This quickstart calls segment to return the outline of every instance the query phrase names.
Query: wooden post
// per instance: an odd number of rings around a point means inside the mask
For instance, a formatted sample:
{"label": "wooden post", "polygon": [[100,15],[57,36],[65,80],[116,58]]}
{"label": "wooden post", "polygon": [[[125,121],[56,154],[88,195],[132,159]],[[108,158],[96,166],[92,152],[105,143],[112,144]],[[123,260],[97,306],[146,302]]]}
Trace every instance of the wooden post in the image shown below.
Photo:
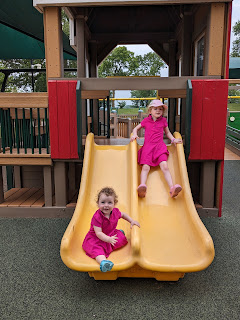
{"label": "wooden post", "polygon": [[52,190],[53,189],[52,182],[52,177],[51,166],[45,166],[43,167],[44,181],[44,191],[45,207],[52,207],[53,203],[52,202],[52,195],[53,197]]}
{"label": "wooden post", "polygon": [[75,164],[74,162],[70,162],[69,165],[68,178],[69,182],[68,186],[69,184],[68,191],[68,198],[70,201],[73,197],[76,191],[76,184],[75,182],[76,178],[75,180],[76,175]]}
{"label": "wooden post", "polygon": [[44,40],[45,46],[46,68],[46,78],[47,80],[52,77],[63,77],[63,50],[62,40],[61,17],[61,9],[58,7],[44,7]]}
{"label": "wooden post", "polygon": [[[192,16],[191,12],[184,12],[183,20],[183,24],[182,45],[182,68],[181,75],[184,76],[190,76],[191,74],[191,68],[192,54],[191,50],[192,46]],[[182,136],[186,135],[185,134],[185,128],[186,108],[186,100],[182,98],[181,115],[181,123],[180,128]]]}
{"label": "wooden post", "polygon": [[[97,77],[97,44],[95,40],[94,42],[90,42],[89,46],[90,48],[90,77]],[[98,134],[98,115],[97,117],[98,111],[98,101],[95,99],[93,99],[93,132],[95,135]]]}
{"label": "wooden post", "polygon": [[60,207],[65,206],[66,206],[67,202],[67,188],[66,169],[66,163],[64,162],[54,162],[54,174],[55,190],[56,206]]}
{"label": "wooden post", "polygon": [[132,119],[128,118],[127,127],[127,137],[125,138],[130,138],[130,135],[132,131]]}
{"label": "wooden post", "polygon": [[[170,40],[169,45],[169,76],[176,76],[176,41],[174,40]],[[175,123],[176,105],[176,100],[172,98],[168,100],[168,125],[171,132],[174,132],[175,130]]]}
{"label": "wooden post", "polygon": [[224,44],[225,27],[224,29],[225,23],[225,3],[212,3],[211,6],[209,34],[208,41],[208,48],[207,65],[208,75],[224,75],[224,67],[225,65],[223,60],[224,52],[223,48]]}
{"label": "wooden post", "polygon": [[20,188],[22,187],[21,182],[21,167],[19,166],[14,166],[14,176],[15,188]]}
{"label": "wooden post", "polygon": [[[86,74],[85,52],[85,31],[84,33],[85,27],[85,22],[84,18],[79,18],[77,19],[76,20],[76,28],[77,48],[77,76],[85,78]],[[87,116],[85,105],[85,100],[81,100],[82,106],[82,134],[86,134],[87,130],[86,122]]]}
{"label": "wooden post", "polygon": [[204,209],[205,208],[213,208],[214,206],[214,200],[215,180],[215,161],[205,161],[202,163],[201,172],[200,195],[200,202]]}

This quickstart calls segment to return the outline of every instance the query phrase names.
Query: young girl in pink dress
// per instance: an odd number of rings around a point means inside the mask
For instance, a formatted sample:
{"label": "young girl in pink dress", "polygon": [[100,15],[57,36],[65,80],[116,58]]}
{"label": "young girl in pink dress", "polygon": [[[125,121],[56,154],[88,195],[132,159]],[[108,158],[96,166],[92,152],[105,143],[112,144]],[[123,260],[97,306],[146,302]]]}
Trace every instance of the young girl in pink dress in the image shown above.
{"label": "young girl in pink dress", "polygon": [[105,259],[110,255],[110,253],[114,250],[118,249],[126,245],[128,242],[123,230],[116,229],[119,219],[122,218],[129,222],[131,224],[130,228],[135,225],[140,226],[138,222],[134,220],[125,213],[119,211],[115,206],[118,201],[117,196],[115,192],[112,188],[108,187],[104,188],[98,193],[97,200],[98,209],[93,216],[90,229],[85,238],[82,246],[84,250],[88,256],[95,259],[100,265],[100,269],[103,273],[111,270],[114,264],[109,260]]}
{"label": "young girl in pink dress", "polygon": [[174,185],[172,179],[168,166],[167,161],[169,153],[165,144],[163,140],[163,136],[164,132],[174,145],[182,143],[182,139],[175,139],[169,130],[166,118],[163,117],[164,111],[167,111],[167,106],[161,102],[161,100],[156,99],[149,104],[148,109],[149,116],[143,120],[140,124],[135,127],[130,140],[133,141],[137,138],[139,138],[136,132],[142,128],[145,128],[145,135],[144,144],[142,148],[138,151],[138,163],[142,165],[141,178],[141,182],[138,188],[138,193],[139,197],[145,197],[147,189],[146,183],[150,167],[154,167],[159,165],[169,186],[170,190],[170,196],[175,198],[182,189],[182,188],[179,184]]}

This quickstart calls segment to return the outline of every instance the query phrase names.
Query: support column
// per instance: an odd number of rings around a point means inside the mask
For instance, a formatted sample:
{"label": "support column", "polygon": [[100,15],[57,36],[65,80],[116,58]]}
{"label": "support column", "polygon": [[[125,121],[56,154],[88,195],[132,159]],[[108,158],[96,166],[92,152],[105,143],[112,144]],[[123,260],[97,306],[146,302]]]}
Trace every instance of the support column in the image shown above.
{"label": "support column", "polygon": [[58,162],[54,162],[54,175],[55,193],[56,205],[57,207],[61,207],[66,206],[67,202],[67,187],[66,170],[66,166],[65,162],[60,162],[56,161]]}
{"label": "support column", "polygon": [[[181,75],[184,76],[190,76],[191,74],[192,51],[192,29],[193,31],[192,22],[192,16],[191,12],[184,12],[183,20],[183,24],[182,45],[182,64]],[[186,107],[186,99],[182,99],[181,114],[181,119],[180,130],[182,135],[184,136],[185,134],[185,129]]]}
{"label": "support column", "polygon": [[22,187],[21,178],[21,167],[19,166],[14,166],[14,182],[15,188],[20,188]]}
{"label": "support column", "polygon": [[[77,77],[84,78],[85,78],[86,74],[86,70],[85,51],[85,22],[84,18],[77,18],[76,21],[76,29],[77,49]],[[85,100],[82,100],[82,134],[86,134],[86,117],[87,117],[85,104]]]}
{"label": "support column", "polygon": [[45,206],[48,207],[52,207],[53,203],[52,202],[52,195],[53,197],[52,190],[53,189],[52,182],[52,173],[51,166],[45,166],[43,167],[44,183],[44,192]]}
{"label": "support column", "polygon": [[[169,77],[174,76],[176,76],[176,41],[174,40],[170,40],[169,45]],[[175,131],[175,124],[176,106],[176,99],[170,98],[168,104],[169,109],[168,116],[168,123],[170,131],[173,132]]]}
{"label": "support column", "polygon": [[205,161],[202,163],[201,172],[200,195],[200,202],[204,209],[205,208],[213,208],[214,206],[214,200],[215,180],[215,161]]}
{"label": "support column", "polygon": [[46,68],[46,78],[47,80],[52,77],[63,77],[63,72],[64,68],[63,63],[63,48],[62,39],[61,16],[61,9],[58,7],[44,7],[44,40],[45,46]]}
{"label": "support column", "polygon": [[207,68],[208,72],[206,73],[209,75],[224,75],[224,69],[225,65],[223,59],[224,55],[224,51],[223,47],[227,45],[224,42],[225,28],[222,26],[225,26],[224,22],[225,20],[225,3],[212,3],[211,6],[209,29],[208,45]]}
{"label": "support column", "polygon": [[[90,49],[90,77],[98,77],[97,72],[97,45],[96,40],[95,42],[91,42],[89,45]],[[98,101],[95,99],[93,99],[93,132],[96,136],[98,133],[98,123],[97,119],[98,115]]]}

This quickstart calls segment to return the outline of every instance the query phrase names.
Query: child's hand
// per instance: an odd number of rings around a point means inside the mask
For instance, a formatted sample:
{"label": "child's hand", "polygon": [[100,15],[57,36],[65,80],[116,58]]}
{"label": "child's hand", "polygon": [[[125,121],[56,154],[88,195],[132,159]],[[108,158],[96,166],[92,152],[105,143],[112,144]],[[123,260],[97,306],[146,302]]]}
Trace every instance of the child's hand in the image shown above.
{"label": "child's hand", "polygon": [[132,142],[136,139],[139,139],[138,135],[136,134],[132,134],[132,136],[130,138],[130,142]]}
{"label": "child's hand", "polygon": [[116,234],[113,236],[109,237],[109,241],[108,241],[110,244],[114,246],[117,242],[118,236],[117,238],[117,234]]}
{"label": "child's hand", "polygon": [[138,221],[133,220],[131,223],[130,228],[131,228],[135,225],[139,227],[140,229],[140,225]]}
{"label": "child's hand", "polygon": [[181,144],[182,143],[182,139],[174,139],[176,138],[172,139],[171,143],[175,145],[177,144]]}

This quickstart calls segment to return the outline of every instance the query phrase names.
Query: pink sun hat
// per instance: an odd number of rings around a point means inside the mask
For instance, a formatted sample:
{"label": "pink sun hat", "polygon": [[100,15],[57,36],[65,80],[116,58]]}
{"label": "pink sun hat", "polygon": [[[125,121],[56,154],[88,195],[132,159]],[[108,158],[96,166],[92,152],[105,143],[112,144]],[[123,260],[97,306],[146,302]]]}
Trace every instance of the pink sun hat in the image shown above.
{"label": "pink sun hat", "polygon": [[163,104],[161,100],[157,99],[154,100],[153,99],[149,105],[149,107],[156,106],[154,107],[161,106],[165,109],[169,108],[166,106],[168,105]]}

